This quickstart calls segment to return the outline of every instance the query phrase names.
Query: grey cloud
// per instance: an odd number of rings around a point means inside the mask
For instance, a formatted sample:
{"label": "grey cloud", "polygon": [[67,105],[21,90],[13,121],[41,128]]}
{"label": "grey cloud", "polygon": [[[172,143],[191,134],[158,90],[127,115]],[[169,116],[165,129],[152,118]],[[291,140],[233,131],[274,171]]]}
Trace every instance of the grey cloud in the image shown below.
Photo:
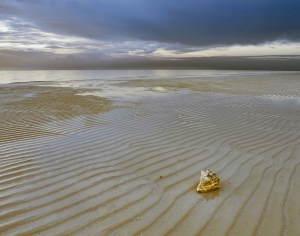
{"label": "grey cloud", "polygon": [[296,0],[251,0],[247,1],[233,0],[215,0],[205,1],[183,0],[162,1],[134,0],[96,1],[72,0],[19,0],[3,1],[0,12],[5,12],[4,6],[8,14],[18,16],[33,22],[42,29],[61,34],[74,35],[95,39],[117,41],[131,39],[153,41],[167,43],[200,46],[243,44],[256,44],[282,39],[296,41],[300,41],[300,2]]}
{"label": "grey cloud", "polygon": [[52,45],[50,46],[46,46],[45,48],[58,49],[62,48],[64,47]]}

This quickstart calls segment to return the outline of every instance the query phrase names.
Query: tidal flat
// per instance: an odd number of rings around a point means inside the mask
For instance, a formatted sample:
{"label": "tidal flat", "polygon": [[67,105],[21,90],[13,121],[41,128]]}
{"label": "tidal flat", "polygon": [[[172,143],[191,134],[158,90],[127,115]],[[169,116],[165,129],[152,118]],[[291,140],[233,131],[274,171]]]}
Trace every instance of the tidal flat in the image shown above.
{"label": "tidal flat", "polygon": [[[51,78],[39,81],[40,72],[33,80],[7,80],[0,87],[0,235],[184,235],[300,235],[300,205],[300,97],[300,73],[234,72],[230,73],[194,71],[179,75],[174,72],[140,73],[113,76],[107,72],[98,76],[95,71],[88,76],[82,72],[80,79],[58,80],[51,71]],[[196,192],[201,170],[215,171],[220,179],[220,188],[208,193]],[[96,79],[102,76],[108,79]]]}

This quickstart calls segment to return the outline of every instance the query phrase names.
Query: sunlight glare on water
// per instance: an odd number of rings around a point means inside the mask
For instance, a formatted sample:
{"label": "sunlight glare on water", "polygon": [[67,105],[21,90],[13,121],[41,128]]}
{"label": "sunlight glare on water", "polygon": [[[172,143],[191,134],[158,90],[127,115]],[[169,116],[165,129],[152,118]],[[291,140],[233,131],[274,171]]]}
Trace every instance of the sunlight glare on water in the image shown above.
{"label": "sunlight glare on water", "polygon": [[0,71],[0,84],[16,83],[33,82],[53,82],[76,81],[97,81],[102,80],[106,81],[117,80],[128,80],[145,79],[174,78],[186,78],[209,77],[220,77],[252,75],[261,75],[277,73],[287,73],[285,72],[271,72],[249,71],[232,71],[210,70],[52,70],[34,70],[32,71]]}

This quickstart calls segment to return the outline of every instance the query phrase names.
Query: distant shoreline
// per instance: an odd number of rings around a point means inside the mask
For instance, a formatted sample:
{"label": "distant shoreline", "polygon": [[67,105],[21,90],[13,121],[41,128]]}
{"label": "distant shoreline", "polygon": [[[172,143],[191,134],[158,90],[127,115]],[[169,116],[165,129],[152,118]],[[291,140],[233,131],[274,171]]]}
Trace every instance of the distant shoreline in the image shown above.
{"label": "distant shoreline", "polygon": [[101,60],[92,61],[88,59],[78,57],[71,60],[67,58],[59,58],[52,60],[45,58],[43,60],[39,61],[30,60],[30,54],[29,59],[17,61],[17,60],[7,62],[6,58],[0,59],[0,70],[167,70],[245,70],[272,71],[300,71],[300,56],[254,57],[212,57],[190,58],[181,58],[159,59],[154,60],[152,59],[137,58],[127,59]]}

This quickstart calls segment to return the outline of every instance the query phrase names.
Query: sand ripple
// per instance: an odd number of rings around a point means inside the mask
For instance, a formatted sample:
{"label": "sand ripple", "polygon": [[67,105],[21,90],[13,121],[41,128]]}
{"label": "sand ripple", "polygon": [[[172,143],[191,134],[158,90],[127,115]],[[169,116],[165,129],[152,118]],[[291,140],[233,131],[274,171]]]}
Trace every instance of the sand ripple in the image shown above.
{"label": "sand ripple", "polygon": [[[0,109],[0,235],[203,235],[299,235],[300,205],[299,200],[300,186],[297,181],[300,177],[300,83],[294,78],[252,78],[246,80],[229,78],[208,81],[204,79],[166,80],[150,80],[125,82],[115,86],[143,87],[154,91],[159,86],[166,96],[139,97],[139,101],[128,102],[126,107],[114,107],[109,99],[92,96],[75,95],[86,90],[80,89],[29,86],[23,85],[2,87]],[[198,194],[196,190],[201,169],[211,169],[221,177],[221,189],[207,194]]]}

